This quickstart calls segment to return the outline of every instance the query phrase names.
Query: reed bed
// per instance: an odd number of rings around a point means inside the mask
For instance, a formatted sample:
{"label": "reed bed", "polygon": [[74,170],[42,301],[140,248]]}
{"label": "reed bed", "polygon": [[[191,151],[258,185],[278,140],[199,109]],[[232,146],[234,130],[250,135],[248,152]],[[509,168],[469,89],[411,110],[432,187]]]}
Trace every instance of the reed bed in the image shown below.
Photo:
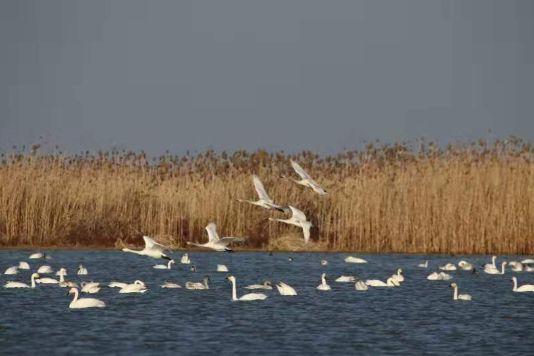
{"label": "reed bed", "polygon": [[[331,157],[320,157],[310,152],[291,155],[261,151],[251,153],[240,151],[230,154],[211,151],[196,155],[176,156],[169,154],[150,160],[144,153],[122,152],[99,152],[67,156],[61,153],[39,153],[35,147],[29,152],[4,153],[0,167],[0,246],[116,247],[125,244],[139,244],[141,235],[149,234],[175,247],[185,247],[187,241],[206,240],[204,228],[209,222],[216,222],[220,233],[226,236],[249,236],[244,248],[420,253],[517,254],[534,254],[534,148],[519,139],[511,138],[500,141],[451,145],[443,149],[428,142],[389,145],[369,144],[364,150],[344,152]],[[300,231],[295,227],[268,221],[267,217],[284,215],[239,202],[237,198],[256,198],[250,175],[259,174],[275,203],[295,205],[306,213],[316,227],[312,229],[312,243],[304,247],[295,236]],[[289,158],[296,159],[330,194],[322,197],[282,177],[292,175]]]}

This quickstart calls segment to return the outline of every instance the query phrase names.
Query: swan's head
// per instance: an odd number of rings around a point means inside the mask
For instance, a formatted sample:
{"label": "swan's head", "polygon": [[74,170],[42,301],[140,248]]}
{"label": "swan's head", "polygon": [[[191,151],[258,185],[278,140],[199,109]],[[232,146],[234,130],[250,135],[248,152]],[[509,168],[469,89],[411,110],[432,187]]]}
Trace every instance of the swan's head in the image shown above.
{"label": "swan's head", "polygon": [[517,279],[515,276],[510,279],[515,282],[517,281]]}
{"label": "swan's head", "polygon": [[228,276],[225,278],[231,282],[235,282],[236,280],[234,276],[232,275]]}
{"label": "swan's head", "polygon": [[40,278],[40,275],[37,273],[33,273],[31,276],[31,278],[36,279]]}
{"label": "swan's head", "polygon": [[68,293],[68,295],[77,293],[78,292],[77,288],[73,288],[75,287],[71,288],[70,289]]}
{"label": "swan's head", "polygon": [[457,288],[457,284],[454,282],[450,284],[450,287],[453,288]]}
{"label": "swan's head", "polygon": [[272,287],[272,283],[269,281],[265,281],[264,284],[264,286]]}
{"label": "swan's head", "polygon": [[402,274],[403,272],[404,271],[400,268],[397,269],[397,274]]}
{"label": "swan's head", "polygon": [[145,286],[144,282],[140,280],[136,280],[135,279],[134,284],[139,285]]}
{"label": "swan's head", "polygon": [[173,259],[169,261],[169,264],[175,264],[175,261]]}

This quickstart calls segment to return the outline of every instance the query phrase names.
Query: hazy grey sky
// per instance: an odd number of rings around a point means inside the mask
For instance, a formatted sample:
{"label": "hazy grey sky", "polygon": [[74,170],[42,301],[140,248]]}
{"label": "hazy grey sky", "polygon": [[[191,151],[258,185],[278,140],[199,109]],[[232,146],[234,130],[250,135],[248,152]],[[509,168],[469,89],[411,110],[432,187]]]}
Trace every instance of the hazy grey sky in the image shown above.
{"label": "hazy grey sky", "polygon": [[489,128],[495,137],[514,134],[534,140],[534,1],[491,0],[467,1],[396,0],[386,1],[326,0],[158,1],[116,0],[110,1],[0,0],[0,148],[36,142],[39,136],[70,151],[105,148],[115,146],[160,153],[167,149],[181,154],[186,150],[258,148],[331,152],[360,145],[365,140],[380,139],[384,141],[411,139],[423,135],[441,141],[486,137]]}

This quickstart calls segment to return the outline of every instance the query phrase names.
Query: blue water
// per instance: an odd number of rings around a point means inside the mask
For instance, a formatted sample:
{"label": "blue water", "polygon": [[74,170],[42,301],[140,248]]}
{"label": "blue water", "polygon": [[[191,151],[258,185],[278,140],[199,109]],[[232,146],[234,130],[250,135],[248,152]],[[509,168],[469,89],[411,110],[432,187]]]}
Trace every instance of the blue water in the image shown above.
{"label": "blue water", "polygon": [[[103,309],[72,310],[68,308],[71,299],[66,288],[39,285],[36,289],[0,289],[0,354],[95,354],[193,354],[210,353],[231,355],[238,354],[398,354],[470,354],[474,355],[534,353],[534,293],[512,293],[511,272],[495,276],[456,271],[452,273],[462,292],[473,295],[473,302],[451,301],[452,291],[447,281],[427,281],[426,276],[441,264],[465,259],[479,266],[490,261],[489,256],[464,257],[395,255],[359,255],[370,262],[362,265],[348,264],[342,260],[349,254],[331,253],[276,253],[272,256],[266,253],[190,253],[191,261],[199,270],[195,273],[190,271],[188,266],[177,263],[172,270],[156,270],[152,268],[156,261],[135,255],[111,251],[49,251],[51,259],[46,261],[27,260],[30,251],[0,251],[0,267],[1,271],[26,259],[34,269],[45,263],[56,269],[64,265],[69,270],[68,281],[92,280],[106,283],[113,280],[132,282],[136,279],[144,280],[149,290],[144,294],[119,294],[117,289],[104,288],[96,295],[82,295],[103,299],[108,306]],[[265,301],[231,302],[231,286],[225,278],[229,274],[215,272],[216,264],[226,264],[237,279],[239,296],[245,292],[239,286],[270,280],[274,282],[281,280],[295,287],[299,295],[294,297],[280,296],[276,290],[264,292],[269,295]],[[371,288],[366,292],[355,291],[353,283],[334,283],[337,276],[351,274],[363,279],[374,278],[383,280],[398,268],[403,268],[407,281],[399,288]],[[187,281],[201,281],[204,276],[210,276],[210,290],[162,289],[158,286],[166,280],[183,284]],[[316,290],[322,271],[326,273],[333,291],[321,292]],[[30,271],[23,271],[15,276],[0,276],[2,286],[8,280],[29,281]],[[522,284],[534,282],[534,273],[514,273]],[[89,269],[89,276],[75,276],[76,267],[81,263]],[[428,270],[415,267],[426,258],[431,261]],[[330,264],[324,268],[319,263],[324,257]],[[174,253],[177,262],[182,253]]]}

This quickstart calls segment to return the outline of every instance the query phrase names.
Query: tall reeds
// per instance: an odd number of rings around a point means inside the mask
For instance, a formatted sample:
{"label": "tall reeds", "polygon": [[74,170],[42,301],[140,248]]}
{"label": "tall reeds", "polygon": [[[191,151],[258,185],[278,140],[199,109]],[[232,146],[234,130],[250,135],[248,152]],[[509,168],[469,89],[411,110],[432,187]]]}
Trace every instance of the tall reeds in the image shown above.
{"label": "tall reeds", "polygon": [[[534,148],[518,139],[440,148],[421,141],[416,148],[407,144],[385,145],[368,145],[365,150],[347,152],[329,157],[320,157],[308,151],[295,155],[260,151],[249,153],[242,151],[229,154],[210,151],[197,155],[174,156],[167,154],[151,161],[142,153],[118,152],[65,156],[61,154],[39,154],[36,149],[28,153],[4,154],[0,166],[0,246],[90,246],[109,247],[122,243],[138,243],[142,234],[152,235],[176,247],[184,247],[186,241],[205,239],[204,225],[214,221],[223,235],[249,236],[244,247],[257,248],[283,247],[281,236],[299,232],[297,228],[267,221],[267,217],[281,214],[238,202],[236,198],[256,198],[250,175],[258,174],[276,203],[294,205],[307,213],[316,227],[312,232],[313,248],[378,252],[443,253],[534,253]],[[296,159],[330,194],[323,198],[281,177],[292,174],[289,158]]]}

